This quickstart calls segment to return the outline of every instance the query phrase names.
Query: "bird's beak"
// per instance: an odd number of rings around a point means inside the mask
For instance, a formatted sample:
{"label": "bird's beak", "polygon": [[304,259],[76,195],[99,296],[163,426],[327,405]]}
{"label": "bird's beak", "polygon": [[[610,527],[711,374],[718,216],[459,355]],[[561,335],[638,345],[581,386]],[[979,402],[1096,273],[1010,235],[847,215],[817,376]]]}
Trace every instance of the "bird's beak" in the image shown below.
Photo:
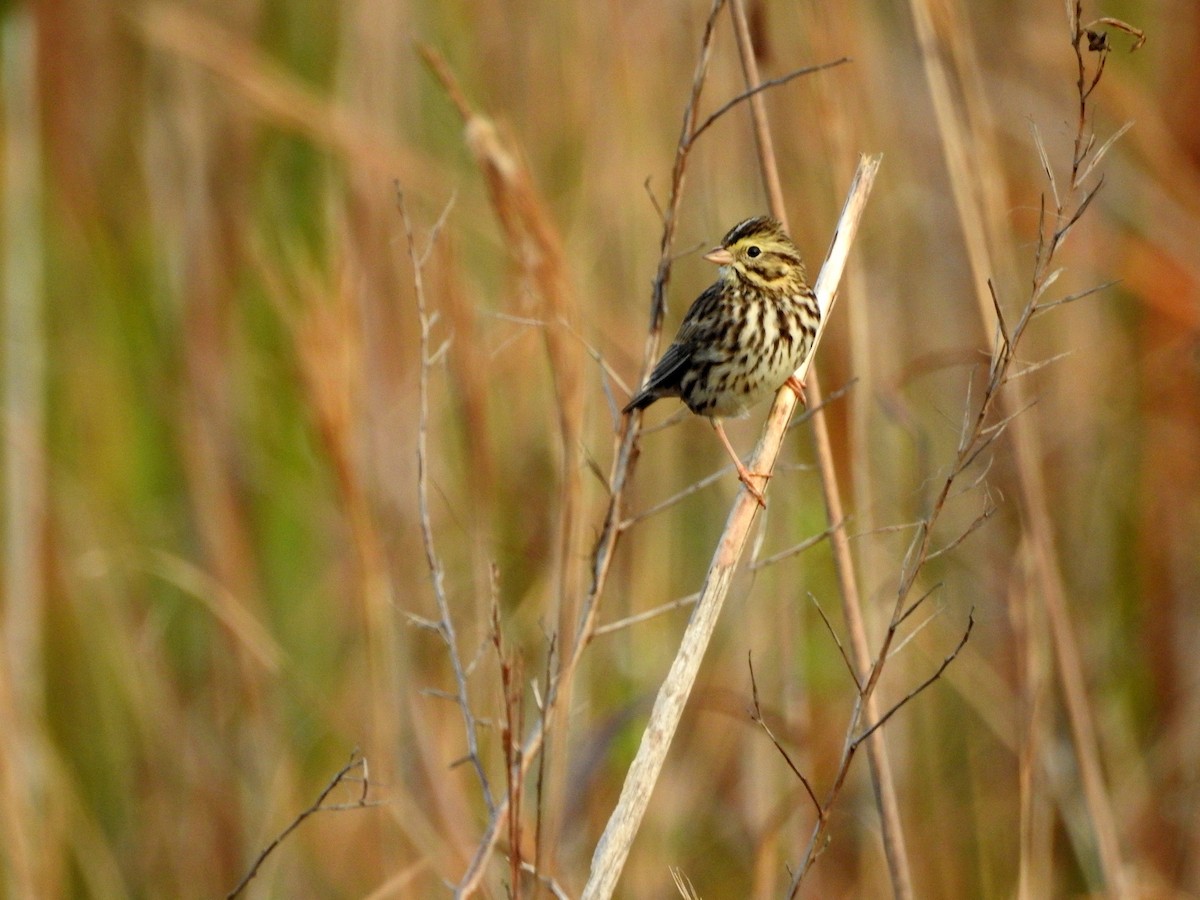
{"label": "bird's beak", "polygon": [[729,265],[733,263],[734,259],[729,250],[723,247],[716,247],[704,255],[704,259],[718,265]]}

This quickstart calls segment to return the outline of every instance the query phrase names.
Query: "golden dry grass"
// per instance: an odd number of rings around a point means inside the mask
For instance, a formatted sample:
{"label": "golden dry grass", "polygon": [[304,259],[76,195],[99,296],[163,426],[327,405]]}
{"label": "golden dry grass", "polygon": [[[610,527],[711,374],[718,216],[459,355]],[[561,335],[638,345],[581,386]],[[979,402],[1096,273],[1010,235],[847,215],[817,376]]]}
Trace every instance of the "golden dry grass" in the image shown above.
{"label": "golden dry grass", "polygon": [[[489,818],[464,731],[422,534],[417,471],[421,327],[395,185],[401,185],[419,249],[450,202],[423,273],[429,324],[428,513],[491,794],[505,797],[503,729],[534,729],[551,633],[557,661],[571,653],[605,509],[619,410],[642,365],[662,224],[644,185],[663,203],[708,3],[662,3],[67,3],[7,6],[2,33],[5,514],[0,678],[0,896],[223,896],[359,749],[369,765],[371,807],[310,815],[262,864],[246,896],[437,896],[467,871]],[[885,709],[938,666],[975,608],[972,639],[944,676],[884,729],[917,897],[1045,897],[1103,892],[1094,805],[1077,768],[1044,572],[1058,571],[1124,877],[1138,897],[1200,894],[1197,770],[1200,483],[1200,11],[1181,1],[1124,3],[1118,13],[1150,35],[1136,55],[1120,33],[1093,102],[1098,141],[1135,122],[1104,160],[1105,186],[1060,253],[1059,297],[1116,278],[1117,286],[1034,320],[1019,362],[1069,355],[1023,380],[1022,432],[994,445],[987,481],[997,514],[921,576],[921,591],[939,585],[879,687]],[[831,401],[826,409],[870,639],[879,646],[909,540],[953,458],[969,382],[977,399],[994,334],[979,315],[988,276],[1012,316],[1029,298],[1039,199],[1048,189],[1030,123],[1062,179],[1077,119],[1074,65],[1062,3],[753,4],[750,9],[763,77],[847,55],[854,61],[766,93],[792,234],[816,268],[860,150],[885,157],[817,367]],[[813,827],[808,795],[750,715],[750,652],[764,719],[821,794],[835,772],[855,689],[809,594],[843,630],[828,543],[738,576],[618,888],[618,897],[673,896],[676,876],[702,897],[780,897]],[[521,856],[576,896],[688,614],[686,607],[595,637],[586,647],[550,739],[524,780]],[[738,483],[729,475],[622,531],[597,610],[601,627],[697,591]],[[738,218],[767,208],[746,108],[722,117],[690,155],[668,288],[667,332],[713,274],[696,255]],[[865,758],[857,760],[830,822],[831,842],[801,887],[803,897],[882,896],[891,890]],[[666,407],[648,416],[623,514],[632,518],[724,464],[708,423],[690,418],[660,431]],[[790,432],[750,554],[761,561],[827,528],[807,423]],[[744,87],[728,14],[719,21],[702,115]],[[503,828],[480,882],[485,896],[505,896],[511,833]],[[978,515],[978,494],[947,507],[945,538]],[[457,107],[417,48],[435,50],[459,86]],[[748,453],[762,420],[759,414],[729,430]],[[361,785],[341,784],[327,802],[355,805]],[[490,643],[496,604],[505,654]]]}

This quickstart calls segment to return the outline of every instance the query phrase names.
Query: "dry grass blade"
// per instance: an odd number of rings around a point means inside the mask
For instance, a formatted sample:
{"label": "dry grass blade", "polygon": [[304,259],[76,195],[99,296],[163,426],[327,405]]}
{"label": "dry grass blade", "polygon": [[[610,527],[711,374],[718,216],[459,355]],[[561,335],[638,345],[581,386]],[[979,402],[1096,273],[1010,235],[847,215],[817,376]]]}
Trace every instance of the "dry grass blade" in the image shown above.
{"label": "dry grass blade", "polygon": [[43,173],[41,102],[44,36],[35,7],[10,9],[2,22],[0,57],[0,177],[4,186],[0,202],[0,228],[5,236],[0,249],[0,318],[3,324],[0,404],[3,426],[3,506],[0,624],[3,657],[0,661],[0,806],[0,837],[5,845],[5,892],[33,896],[53,891],[43,859],[54,854],[45,845],[52,831],[41,818],[55,786],[40,735],[48,698],[44,680],[53,665],[47,659],[49,639],[43,636],[50,586],[42,580],[51,567],[52,496],[49,422],[53,414],[48,375],[50,347],[46,286],[48,248],[43,212],[49,187]]}
{"label": "dry grass blade", "polygon": [[1068,304],[1104,291],[1118,284],[1119,280],[1113,279],[1063,297],[1051,302],[1038,304],[1035,312],[1039,314],[1060,306]]}
{"label": "dry grass blade", "polygon": [[151,551],[147,568],[155,574],[196,598],[237,640],[267,671],[276,672],[286,657],[283,650],[256,616],[227,588],[211,575],[200,568],[177,556],[163,552]]}
{"label": "dry grass blade", "polygon": [[155,2],[139,5],[133,17],[134,31],[151,47],[165,50],[201,66],[230,86],[232,93],[246,100],[271,124],[296,131],[357,165],[366,166],[383,177],[394,177],[399,170],[406,180],[425,182],[434,176],[435,167],[426,159],[395,143],[388,135],[338,105],[330,103],[280,69],[266,54],[245,38],[217,24],[213,18],[193,12],[180,4]]}
{"label": "dry grass blade", "polygon": [[1113,146],[1133,125],[1134,121],[1128,121],[1115,132],[1093,153],[1085,168],[1077,175],[1073,187],[1078,187],[1088,179],[1102,161]]}
{"label": "dry grass blade", "polygon": [[678,867],[671,867],[670,871],[675,885],[681,896],[687,900],[701,900],[700,895],[693,885],[688,877]]}
{"label": "dry grass blade", "polygon": [[1055,176],[1039,129],[1036,124],[1030,122],[1030,129],[1044,174],[1051,188],[1056,208],[1061,206],[1061,201]]}

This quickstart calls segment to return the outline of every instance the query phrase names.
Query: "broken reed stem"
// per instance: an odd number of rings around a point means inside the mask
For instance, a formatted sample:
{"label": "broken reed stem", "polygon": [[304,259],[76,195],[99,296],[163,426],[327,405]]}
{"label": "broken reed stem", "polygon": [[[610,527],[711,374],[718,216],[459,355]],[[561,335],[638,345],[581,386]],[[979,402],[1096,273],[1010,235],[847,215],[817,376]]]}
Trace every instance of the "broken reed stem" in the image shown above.
{"label": "broken reed stem", "polygon": [[[661,769],[717,620],[759,506],[757,500],[743,488],[736,497],[702,587],[700,599],[681,640],[680,648],[658,693],[639,748],[627,773],[619,800],[594,853],[589,879],[581,896],[585,900],[599,900],[611,897]],[[830,250],[814,289],[823,310],[829,310],[880,161],[878,156],[862,158],[851,186]],[[771,408],[765,429],[748,467],[754,472],[769,472],[773,468],[798,398],[791,389],[779,391]]]}
{"label": "broken reed stem", "polygon": [[[868,740],[868,757],[880,815],[882,836],[894,896],[906,900],[913,895],[911,873],[896,793],[883,735],[879,732]],[[872,657],[861,607],[860,594],[848,536],[843,528],[830,528],[830,545],[858,683],[872,667]],[[787,228],[786,211],[770,129],[762,96],[756,96],[750,100],[761,170],[772,213]],[[841,523],[845,517],[827,422],[824,414],[813,417],[815,452],[829,524]],[[758,83],[759,77],[752,36],[746,17],[743,0],[730,0],[734,29],[746,82],[749,86]],[[806,384],[807,401],[819,407],[823,401],[816,371],[810,369]],[[866,697],[866,716],[869,722],[876,721],[877,711],[873,695]],[[829,309],[822,309],[822,328],[827,322]]]}

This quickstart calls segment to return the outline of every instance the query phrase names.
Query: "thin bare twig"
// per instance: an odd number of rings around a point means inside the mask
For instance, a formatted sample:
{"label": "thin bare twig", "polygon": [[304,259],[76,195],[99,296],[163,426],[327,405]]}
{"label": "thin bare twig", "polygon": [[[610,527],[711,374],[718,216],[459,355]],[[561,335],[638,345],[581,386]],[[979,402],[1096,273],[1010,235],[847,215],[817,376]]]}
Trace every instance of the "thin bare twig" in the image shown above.
{"label": "thin bare twig", "polygon": [[[879,810],[884,848],[893,891],[898,900],[907,900],[912,896],[911,875],[901,818],[886,747],[881,741],[871,741],[868,752],[872,779]],[[830,545],[852,655],[860,672],[866,672],[871,658],[861,606],[859,589],[848,537],[843,529],[834,529],[830,535]],[[786,213],[780,176],[765,106],[758,95],[751,99],[751,111],[761,173],[772,214],[786,225]],[[828,427],[823,415],[813,417],[813,433],[817,465],[829,524],[839,523],[846,519]],[[753,39],[742,0],[732,0],[731,10],[739,54],[745,79],[750,85],[760,80]],[[810,355],[798,377],[803,381],[807,376],[808,394],[815,406],[822,406],[820,379],[810,369],[815,353]],[[829,321],[835,294],[830,294],[828,307],[822,303],[817,339],[821,337]],[[822,281],[827,275],[823,267],[816,285],[817,298],[825,298]],[[867,716],[874,716],[873,701],[868,695],[865,700]],[[752,471],[770,471],[752,464]]]}
{"label": "thin bare twig", "polygon": [[707,487],[718,482],[733,469],[732,464],[726,464],[716,471],[693,482],[674,494],[655,504],[641,511],[622,520],[619,527],[623,531],[670,508]]}
{"label": "thin bare twig", "polygon": [[810,593],[809,598],[817,610],[827,630],[838,649],[850,677],[856,688],[857,693],[861,695],[862,689],[857,672],[833,626],[816,597]]}
{"label": "thin bare twig", "polygon": [[943,582],[938,582],[933,585],[907,607],[899,616],[897,620],[897,624],[901,624],[915,612],[927,599],[944,586]]}
{"label": "thin bare twig", "polygon": [[749,652],[747,656],[752,690],[752,701],[753,705],[751,720],[761,727],[785,761],[789,768],[801,783],[805,789],[815,809],[819,813],[821,808],[820,803],[809,780],[799,769],[766,722],[762,713],[757,684],[753,667],[752,656]]}
{"label": "thin bare twig", "polygon": [[1040,314],[1056,307],[1068,304],[1106,290],[1120,283],[1118,279],[1112,279],[1071,294],[1051,302],[1039,304],[1035,313]]}
{"label": "thin bare twig", "polygon": [[[535,796],[536,808],[533,873],[536,878],[545,879],[540,873],[542,863],[543,833],[544,817],[543,813],[545,794],[546,764],[546,754],[542,753],[538,755],[538,768],[536,778]],[[544,689],[540,695],[549,695],[553,681],[554,667],[556,663],[557,635],[551,634],[548,638],[548,644],[543,675]],[[538,703],[538,711],[544,726],[545,703]],[[536,689],[537,685],[535,680],[535,701],[539,695]]]}
{"label": "thin bare twig", "polygon": [[699,600],[699,593],[694,593],[651,608],[598,627],[593,632],[593,637],[601,637],[652,619],[678,609],[693,605]]}
{"label": "thin bare twig", "polygon": [[[244,876],[226,896],[226,900],[233,900],[240,895],[254,878],[269,855],[310,816],[319,812],[368,808],[382,804],[377,801],[367,801],[370,786],[367,759],[356,750],[351,753],[349,761],[334,775],[312,804],[304,810],[260,852]],[[325,805],[325,801],[338,786],[349,781],[361,781],[361,790],[358,800],[350,803]],[[356,771],[362,774],[352,776]]]}
{"label": "thin bare twig", "polygon": [[903,707],[938,680],[964,647],[969,639],[975,623],[974,616],[974,608],[969,611],[967,625],[957,645],[944,659],[935,671],[883,714],[880,718],[852,742],[855,747],[884,725]]}
{"label": "thin bare twig", "polygon": [[498,594],[493,590],[491,637],[498,663],[504,717],[501,724],[500,735],[505,765],[506,806],[509,855],[510,896],[515,899],[521,897],[522,847],[522,798],[524,794],[524,771],[520,763],[520,741],[524,731],[523,668],[521,657],[506,653],[500,622],[499,605],[494,601]]}
{"label": "thin bare twig", "polygon": [[972,534],[986,523],[998,509],[989,503],[979,515],[963,530],[946,544],[936,549],[931,549],[925,557],[926,562],[930,561],[951,551],[958,547]]}
{"label": "thin bare twig", "polygon": [[749,571],[754,572],[793,557],[815,546],[831,536],[834,531],[844,528],[846,524],[844,520],[831,525],[824,530],[805,539],[794,545],[765,558],[754,561],[747,567]]}
{"label": "thin bare twig", "polygon": [[732,98],[713,112],[692,132],[690,140],[694,142],[705,131],[725,114],[741,103],[771,88],[783,85],[799,77],[839,66],[851,62],[850,57],[842,57],[835,60],[796,69],[782,76],[761,82]]}
{"label": "thin bare twig", "polygon": [[400,187],[396,185],[397,205],[405,231],[408,254],[413,270],[412,276],[420,328],[419,415],[417,434],[418,506],[423,544],[439,616],[435,629],[446,645],[455,680],[456,690],[453,696],[462,716],[468,751],[467,756],[475,770],[489,813],[494,814],[496,805],[478,747],[477,724],[469,701],[467,679],[458,648],[458,640],[444,584],[444,571],[436,551],[429,505],[427,437],[429,405],[428,391],[431,332],[437,315],[428,312],[424,290],[423,269],[440,229],[448,216],[451,204],[446,205],[430,233],[425,251],[418,253],[412,226]]}

